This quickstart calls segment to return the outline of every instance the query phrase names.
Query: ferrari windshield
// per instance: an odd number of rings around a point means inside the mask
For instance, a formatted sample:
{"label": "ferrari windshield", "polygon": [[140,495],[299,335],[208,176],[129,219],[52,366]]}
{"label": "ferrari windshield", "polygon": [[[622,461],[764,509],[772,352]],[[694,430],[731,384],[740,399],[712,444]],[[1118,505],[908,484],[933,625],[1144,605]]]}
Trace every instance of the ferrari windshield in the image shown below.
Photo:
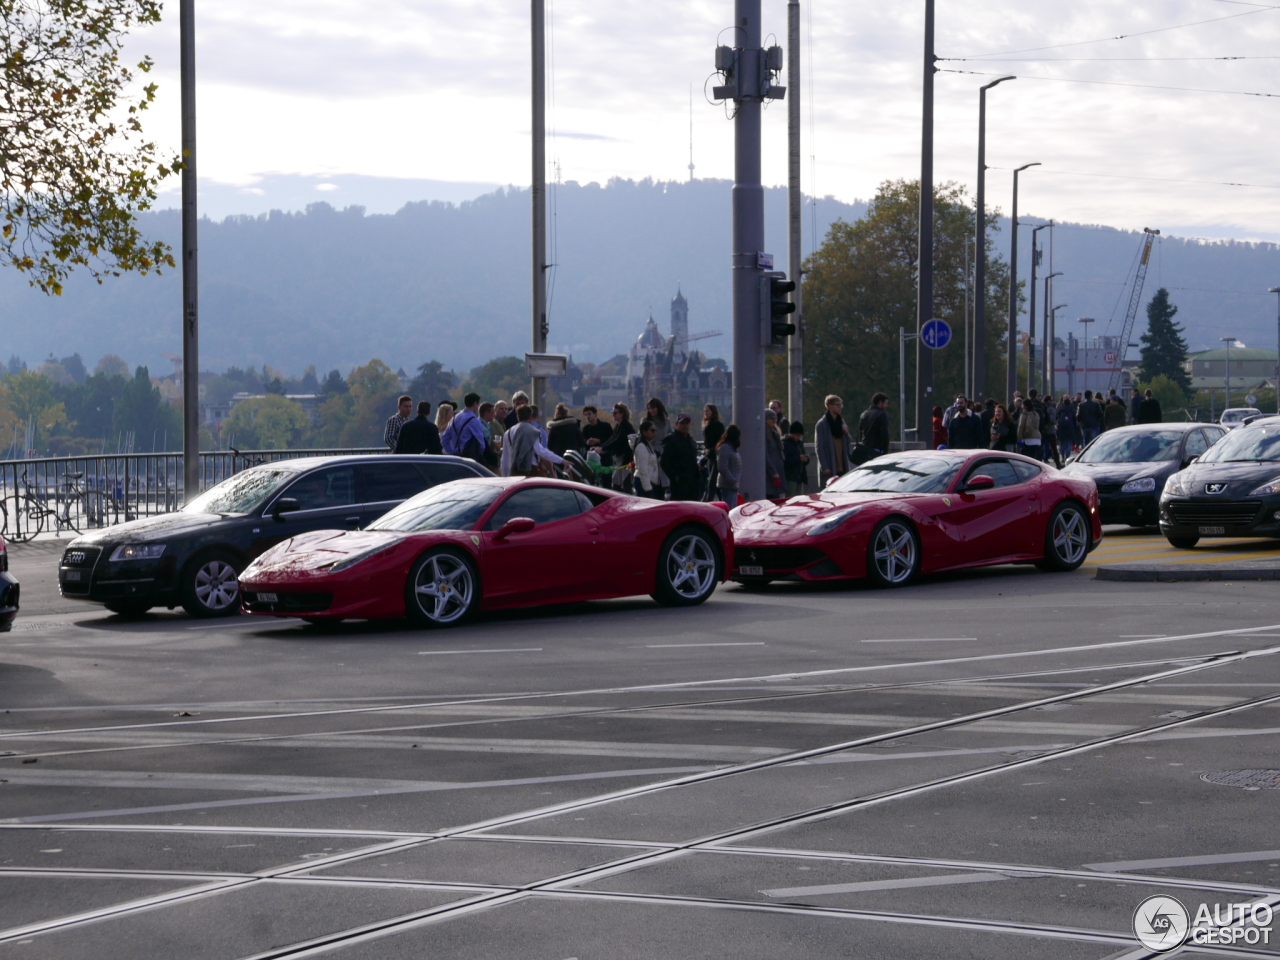
{"label": "ferrari windshield", "polygon": [[1264,461],[1280,461],[1280,420],[1266,420],[1234,429],[1200,456],[1198,462]]}
{"label": "ferrari windshield", "polygon": [[368,525],[368,530],[390,530],[406,532],[421,532],[435,530],[470,530],[490,506],[504,492],[501,486],[469,480],[459,480],[441,484],[411,498]]}
{"label": "ferrari windshield", "polygon": [[952,457],[904,454],[896,456],[880,457],[850,471],[826,488],[831,491],[850,492],[924,493],[941,493],[947,489],[964,461]]}
{"label": "ferrari windshield", "polygon": [[288,482],[299,475],[298,471],[273,467],[256,467],[241,472],[219,483],[183,506],[182,511],[196,513],[237,514],[250,513],[261,507],[264,502]]}
{"label": "ferrari windshield", "polygon": [[1167,461],[1177,458],[1183,432],[1174,430],[1142,431],[1117,431],[1103,433],[1079,456],[1078,463],[1130,463]]}

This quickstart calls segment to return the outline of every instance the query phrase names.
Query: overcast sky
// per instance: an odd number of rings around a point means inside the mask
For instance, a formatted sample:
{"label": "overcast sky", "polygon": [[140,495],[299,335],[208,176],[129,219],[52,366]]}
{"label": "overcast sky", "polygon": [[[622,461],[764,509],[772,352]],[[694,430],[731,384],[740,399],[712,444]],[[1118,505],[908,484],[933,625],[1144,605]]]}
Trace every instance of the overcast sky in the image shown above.
{"label": "overcast sky", "polygon": [[[976,163],[977,88],[1000,74],[1020,76],[989,93],[988,163],[990,200],[1007,210],[1011,167],[1038,160],[1044,165],[1024,174],[1021,209],[1033,215],[1128,228],[1156,227],[1183,236],[1280,239],[1280,176],[1273,159],[1280,150],[1280,0],[1142,0],[938,0],[937,54],[949,59],[938,66],[992,75],[940,73],[936,81],[936,176],[973,185]],[[529,183],[529,6],[520,0],[391,0],[374,7],[348,0],[203,0],[197,3],[201,177],[251,190],[268,174],[337,175],[523,185]],[[551,31],[548,154],[565,180],[604,181],[611,177],[682,179],[688,175],[691,89],[695,175],[732,177],[732,122],[704,97],[718,34],[732,20],[732,0],[647,0],[643,3],[547,0]],[[804,163],[804,191],[848,200],[870,197],[881,180],[919,175],[922,0],[805,0]],[[165,23],[137,35],[129,52],[149,52],[157,62],[161,102],[148,119],[150,135],[177,147],[177,1],[169,0]],[[764,180],[785,180],[785,106],[779,102],[766,111]],[[766,29],[785,37],[785,0],[764,0]],[[1150,88],[1177,87],[1271,94],[1265,97]],[[330,187],[315,196],[340,203],[344,191]],[[1098,81],[1089,84],[1032,77]]]}

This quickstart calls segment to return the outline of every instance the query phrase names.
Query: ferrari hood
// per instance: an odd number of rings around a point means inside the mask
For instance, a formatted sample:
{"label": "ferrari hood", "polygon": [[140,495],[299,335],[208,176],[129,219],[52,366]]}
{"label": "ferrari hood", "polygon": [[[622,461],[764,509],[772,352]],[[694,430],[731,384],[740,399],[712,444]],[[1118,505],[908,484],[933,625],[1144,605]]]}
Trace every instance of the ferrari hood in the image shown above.
{"label": "ferrari hood", "polygon": [[253,566],[258,570],[320,570],[351,557],[394,545],[403,539],[403,535],[393,531],[346,531],[324,530],[302,534],[274,546],[260,557]]}
{"label": "ferrari hood", "polygon": [[738,531],[804,527],[828,518],[837,513],[867,504],[912,499],[913,494],[889,494],[877,492],[855,493],[833,493],[796,496],[782,502],[754,501],[734,509],[730,515],[733,528]]}

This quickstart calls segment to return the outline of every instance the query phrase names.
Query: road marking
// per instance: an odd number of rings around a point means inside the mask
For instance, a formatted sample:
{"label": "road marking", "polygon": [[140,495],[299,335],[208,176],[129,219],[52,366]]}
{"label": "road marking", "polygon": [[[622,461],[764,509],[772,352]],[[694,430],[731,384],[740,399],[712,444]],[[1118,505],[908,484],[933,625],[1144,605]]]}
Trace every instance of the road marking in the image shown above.
{"label": "road marking", "polygon": [[1082,864],[1086,869],[1099,871],[1118,872],[1192,866],[1255,862],[1266,860],[1280,860],[1280,849],[1229,854],[1222,854],[1156,859]]}
{"label": "road marking", "polygon": [[130,771],[32,769],[18,768],[5,771],[4,777],[11,786],[48,786],[68,788],[173,789],[280,793],[285,792],[323,794],[345,791],[370,791],[449,786],[443,782],[365,778],[291,776]]}
{"label": "road marking", "polygon": [[766,645],[765,642],[709,642],[707,643],[673,644],[652,644],[642,645],[646,648],[667,648],[700,647],[737,646],[761,646]]}
{"label": "road marking", "polygon": [[541,652],[544,648],[504,648],[502,649],[455,650],[431,651],[419,651],[417,655],[436,655],[469,654],[509,653],[518,652]]}
{"label": "road marking", "polygon": [[777,898],[802,897],[916,888],[923,887],[1003,881],[1011,878],[1000,873],[984,872],[967,873],[888,880],[859,882],[803,887],[769,889],[759,891],[764,895]]}
{"label": "road marking", "polygon": [[1160,634],[1156,635],[1148,634],[1142,635],[1118,635],[1118,639],[1130,639],[1153,638],[1160,638],[1168,635],[1165,634]]}
{"label": "road marking", "polygon": [[914,642],[976,642],[977,638],[973,637],[962,637],[960,638],[912,638],[890,639],[865,639],[861,642],[868,643],[891,643]]}

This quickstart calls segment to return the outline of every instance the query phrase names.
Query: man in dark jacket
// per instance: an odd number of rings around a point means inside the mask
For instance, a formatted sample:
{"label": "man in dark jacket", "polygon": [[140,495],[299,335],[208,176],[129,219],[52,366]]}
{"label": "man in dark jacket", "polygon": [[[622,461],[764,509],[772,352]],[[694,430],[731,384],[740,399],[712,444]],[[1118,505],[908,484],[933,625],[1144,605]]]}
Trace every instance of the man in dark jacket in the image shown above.
{"label": "man in dark jacket", "polygon": [[701,478],[698,466],[696,446],[691,434],[691,417],[687,414],[680,414],[676,419],[674,431],[665,439],[660,459],[660,469],[667,475],[672,500],[699,501],[701,493]]}
{"label": "man in dark jacket", "polygon": [[882,392],[877,392],[872,396],[870,406],[862,413],[859,423],[860,442],[876,457],[889,451],[889,423],[887,411],[888,395]]}
{"label": "man in dark jacket", "polygon": [[405,422],[402,426],[393,452],[397,454],[442,454],[443,450],[438,429],[429,418],[431,403],[427,401],[420,401],[417,405],[417,418]]}
{"label": "man in dark jacket", "polygon": [[1104,409],[1104,429],[1109,430],[1125,426],[1127,421],[1127,412],[1123,400],[1117,395],[1113,395]]}
{"label": "man in dark jacket", "polygon": [[984,433],[982,418],[968,407],[967,399],[961,398],[957,402],[957,412],[952,416],[948,429],[948,446],[953,449],[978,449],[987,447],[988,435]]}
{"label": "man in dark jacket", "polygon": [[1076,413],[1076,423],[1080,431],[1082,446],[1087,446],[1102,431],[1103,421],[1101,406],[1093,399],[1093,394],[1091,390],[1085,390],[1083,399],[1078,405]]}
{"label": "man in dark jacket", "polygon": [[1163,414],[1159,401],[1154,398],[1152,390],[1146,389],[1144,398],[1139,407],[1138,415],[1135,422],[1140,424],[1163,423]]}

